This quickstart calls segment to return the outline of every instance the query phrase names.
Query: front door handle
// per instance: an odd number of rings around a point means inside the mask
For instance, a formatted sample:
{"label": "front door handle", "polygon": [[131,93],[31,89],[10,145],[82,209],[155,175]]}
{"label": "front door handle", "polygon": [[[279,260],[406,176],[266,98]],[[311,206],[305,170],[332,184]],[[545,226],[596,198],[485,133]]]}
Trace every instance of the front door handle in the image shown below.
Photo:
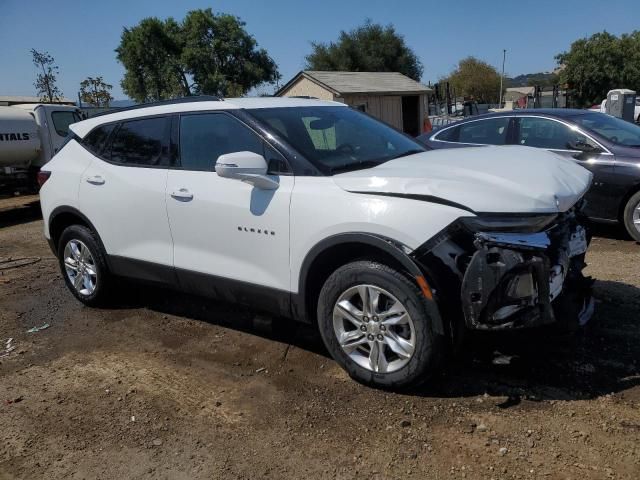
{"label": "front door handle", "polygon": [[85,180],[89,183],[95,185],[102,185],[105,183],[105,179],[102,176],[98,175],[94,175],[96,176],[89,177]]}
{"label": "front door handle", "polygon": [[190,201],[193,199],[193,195],[188,189],[184,188],[174,190],[171,194],[171,197],[179,201],[188,202],[186,201]]}

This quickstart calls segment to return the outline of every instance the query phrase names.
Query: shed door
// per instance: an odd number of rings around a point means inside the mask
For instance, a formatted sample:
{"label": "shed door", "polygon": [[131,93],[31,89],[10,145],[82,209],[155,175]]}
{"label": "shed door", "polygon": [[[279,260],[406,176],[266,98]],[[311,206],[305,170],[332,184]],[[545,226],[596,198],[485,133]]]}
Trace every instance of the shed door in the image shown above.
{"label": "shed door", "polygon": [[403,131],[409,135],[414,136],[418,136],[420,133],[419,102],[419,95],[402,96],[402,113]]}

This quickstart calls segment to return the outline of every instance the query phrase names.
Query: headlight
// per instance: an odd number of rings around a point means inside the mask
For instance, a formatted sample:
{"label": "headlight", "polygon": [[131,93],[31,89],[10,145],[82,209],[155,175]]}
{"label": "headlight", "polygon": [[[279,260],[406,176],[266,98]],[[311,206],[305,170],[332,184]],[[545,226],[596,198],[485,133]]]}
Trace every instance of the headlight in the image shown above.
{"label": "headlight", "polygon": [[557,214],[547,215],[513,215],[485,215],[474,217],[465,217],[461,218],[462,223],[470,230],[475,232],[479,232],[483,231],[488,232],[496,231],[505,232],[512,232],[533,233],[542,231],[557,219]]}

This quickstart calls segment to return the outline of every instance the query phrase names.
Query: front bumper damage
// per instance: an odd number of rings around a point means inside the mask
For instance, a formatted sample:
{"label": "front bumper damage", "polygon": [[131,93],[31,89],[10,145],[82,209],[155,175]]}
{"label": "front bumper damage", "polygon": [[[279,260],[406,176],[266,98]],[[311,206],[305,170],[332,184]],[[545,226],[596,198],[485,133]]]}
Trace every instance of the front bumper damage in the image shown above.
{"label": "front bumper damage", "polygon": [[528,233],[494,232],[472,232],[461,222],[457,222],[412,254],[415,260],[424,270],[427,277],[436,283],[437,297],[445,307],[445,315],[460,314],[468,328],[481,330],[523,328],[557,323],[571,330],[585,324],[593,314],[592,280],[583,276],[584,259],[588,241],[586,229],[580,224],[578,211],[573,210],[558,217],[552,226],[540,232]]}

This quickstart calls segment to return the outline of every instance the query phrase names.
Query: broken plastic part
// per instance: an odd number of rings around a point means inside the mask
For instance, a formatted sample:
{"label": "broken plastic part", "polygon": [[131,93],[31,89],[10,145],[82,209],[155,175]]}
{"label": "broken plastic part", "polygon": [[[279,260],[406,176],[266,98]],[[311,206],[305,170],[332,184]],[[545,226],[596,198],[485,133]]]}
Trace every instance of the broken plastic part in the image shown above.
{"label": "broken plastic part", "polygon": [[28,330],[27,329],[27,333],[36,333],[40,331],[44,330],[50,327],[51,326],[47,323],[46,323],[39,327],[35,326]]}
{"label": "broken plastic part", "polygon": [[433,300],[433,294],[424,276],[416,276],[416,280],[424,296],[429,300]]}

